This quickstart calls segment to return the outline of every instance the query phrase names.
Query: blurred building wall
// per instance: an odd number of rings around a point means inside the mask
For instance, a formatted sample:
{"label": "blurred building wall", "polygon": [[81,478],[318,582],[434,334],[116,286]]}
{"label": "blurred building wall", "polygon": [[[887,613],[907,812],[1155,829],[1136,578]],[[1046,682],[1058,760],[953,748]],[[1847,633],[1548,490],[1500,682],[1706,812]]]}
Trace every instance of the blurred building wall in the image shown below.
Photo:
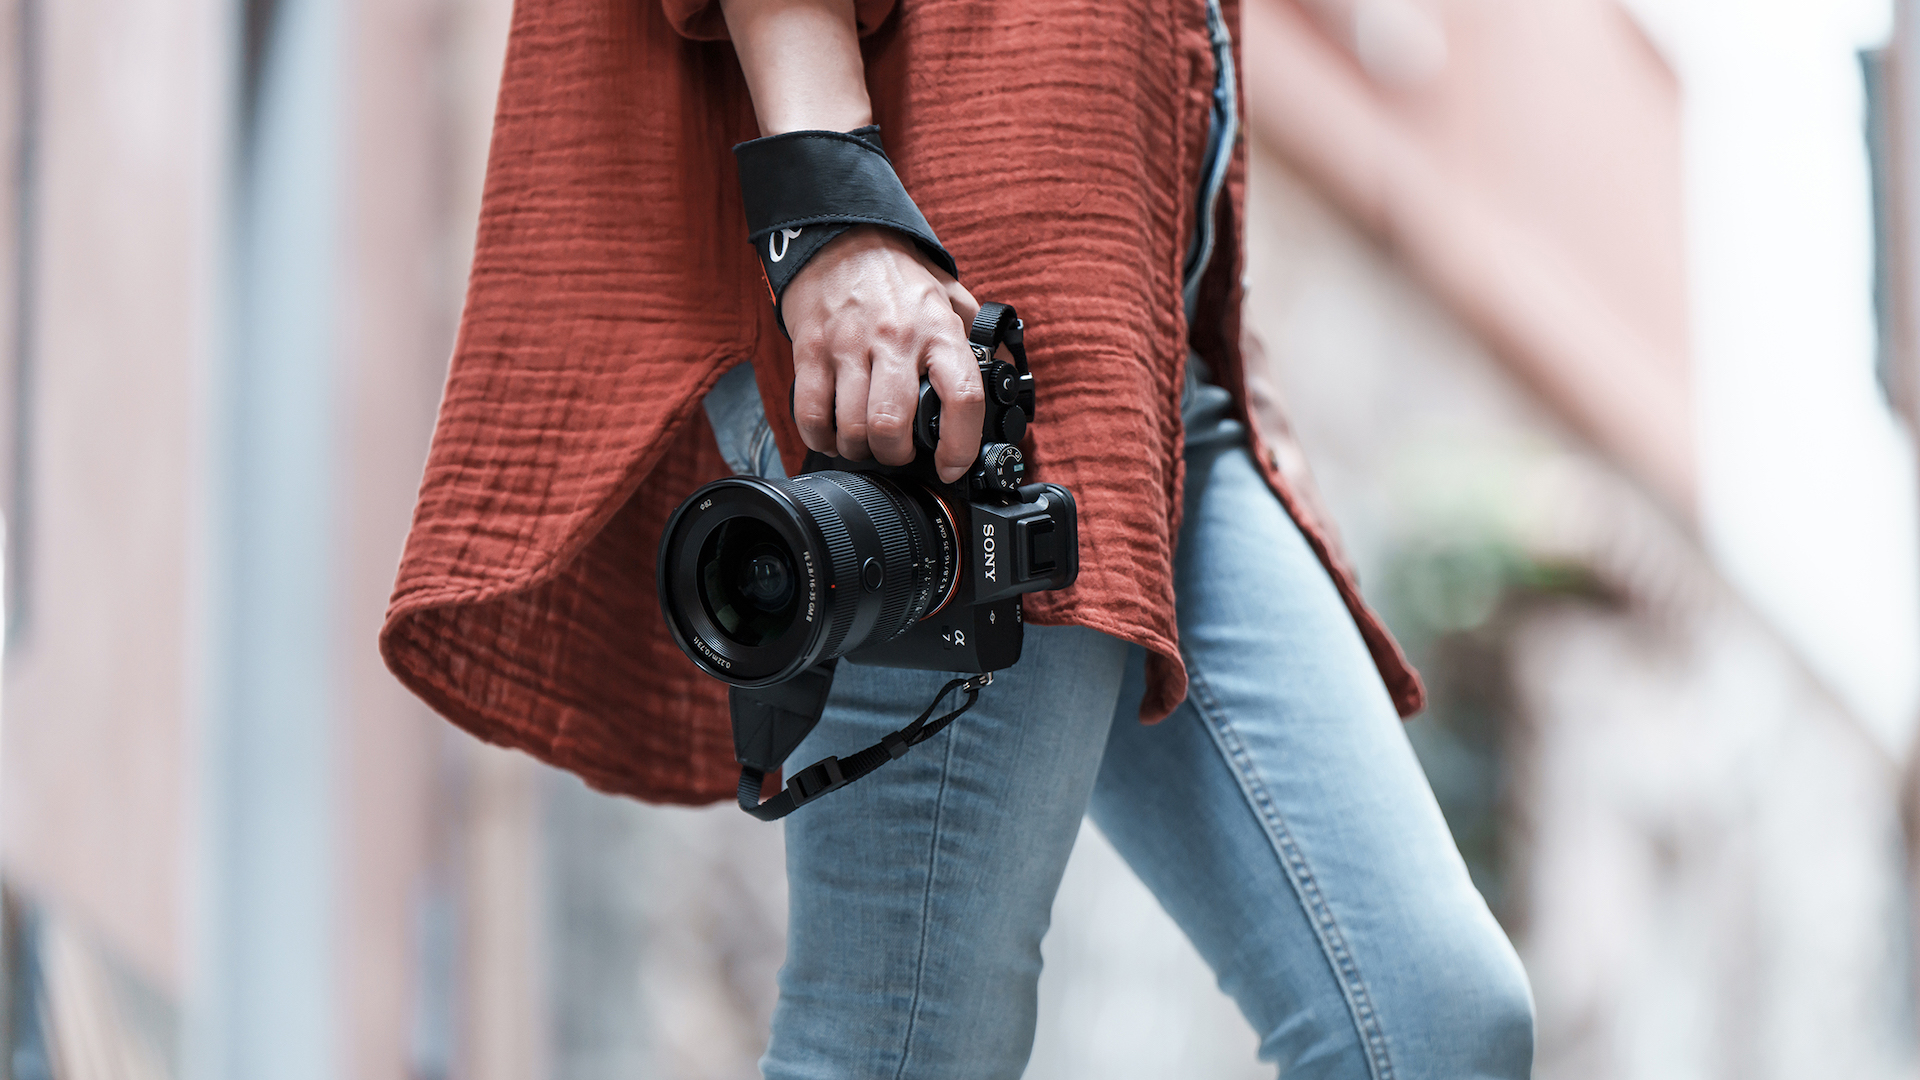
{"label": "blurred building wall", "polygon": [[10,210],[29,214],[31,247],[24,252],[20,348],[9,352],[10,384],[25,391],[8,424],[21,443],[9,521],[9,558],[18,568],[9,600],[5,743],[0,813],[9,879],[59,902],[71,918],[107,939],[142,977],[176,995],[189,977],[190,948],[184,937],[193,880],[197,729],[206,613],[198,558],[206,533],[208,384],[220,334],[217,298],[223,255],[227,12],[222,4],[107,1],[53,4],[19,0],[6,8],[14,50],[5,67],[21,112],[6,117],[12,160],[30,138],[30,171]]}
{"label": "blurred building wall", "polygon": [[1249,65],[1246,81],[1252,131],[1278,148],[1319,191],[1394,255],[1532,389],[1681,513],[1690,512],[1696,488],[1680,192],[1679,96],[1671,74],[1618,6],[1605,0],[1533,4],[1487,0],[1411,3],[1398,0],[1250,0],[1244,12],[1243,47],[1264,61]]}
{"label": "blurred building wall", "polygon": [[1876,371],[1876,248],[1894,249],[1893,235],[1876,237],[1864,60],[1888,45],[1894,4],[1887,0],[1838,0],[1832,3],[1735,5],[1711,0],[1660,0],[1631,4],[1680,76],[1685,93],[1686,236],[1693,303],[1693,369],[1699,393],[1693,420],[1702,481],[1696,521],[1719,569],[1774,625],[1895,758],[1911,753],[1920,710],[1920,544],[1912,434],[1898,423]]}
{"label": "blurred building wall", "polygon": [[[61,1076],[91,1076],[125,1044],[167,1075],[437,1076],[513,1037],[515,1022],[478,1034],[456,1015],[456,970],[479,985],[513,985],[536,961],[482,931],[501,889],[479,890],[478,912],[459,912],[466,879],[499,861],[465,800],[493,790],[467,780],[475,753],[387,678],[372,647],[412,503],[463,283],[506,18],[504,2],[167,4],[132,0],[73,5],[19,0],[5,8],[8,159],[10,251],[22,252],[20,349],[9,351],[10,459],[11,595],[0,791],[11,970],[24,952],[44,953],[38,997],[8,1011],[20,1023],[45,1021],[40,1048]],[[530,990],[500,1007],[515,1018],[531,1011]],[[529,834],[524,806],[509,832]]]}

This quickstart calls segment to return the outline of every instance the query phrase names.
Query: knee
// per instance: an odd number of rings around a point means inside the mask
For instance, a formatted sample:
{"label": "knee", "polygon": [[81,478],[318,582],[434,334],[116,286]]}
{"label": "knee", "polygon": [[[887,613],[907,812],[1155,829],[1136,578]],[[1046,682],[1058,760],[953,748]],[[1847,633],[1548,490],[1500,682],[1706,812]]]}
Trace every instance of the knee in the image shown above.
{"label": "knee", "polygon": [[[1526,1080],[1531,1075],[1534,1041],[1534,1013],[1529,983],[1510,945],[1489,918],[1484,933],[1409,934],[1390,952],[1378,953],[1325,984],[1336,993],[1325,998],[1295,1000],[1277,1014],[1261,1014],[1241,1000],[1249,1015],[1273,1021],[1262,1030],[1262,1058],[1279,1063],[1286,1077],[1392,1076],[1397,1080]],[[1238,997],[1243,988],[1223,981]]]}
{"label": "knee", "polygon": [[1394,1001],[1381,1009],[1389,1045],[1397,1044],[1396,1076],[1475,1077],[1523,1080],[1531,1075],[1534,1041],[1534,1007],[1528,979],[1510,944],[1498,929],[1490,925],[1483,934],[1456,940],[1409,964],[1394,990]]}
{"label": "knee", "polygon": [[1535,1031],[1535,1011],[1529,981],[1517,957],[1503,940],[1502,962],[1497,969],[1482,973],[1475,999],[1475,1015],[1468,1023],[1483,1051],[1487,1075],[1524,1080],[1532,1074]]}

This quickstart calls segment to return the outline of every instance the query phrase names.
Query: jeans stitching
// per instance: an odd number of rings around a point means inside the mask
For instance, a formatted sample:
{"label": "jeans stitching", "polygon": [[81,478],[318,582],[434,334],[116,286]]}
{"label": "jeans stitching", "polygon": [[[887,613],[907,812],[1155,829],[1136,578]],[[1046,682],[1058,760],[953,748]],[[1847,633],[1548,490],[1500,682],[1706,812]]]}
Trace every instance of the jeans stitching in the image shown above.
{"label": "jeans stitching", "polygon": [[1311,869],[1252,762],[1251,755],[1190,656],[1182,652],[1189,674],[1189,697],[1265,825],[1282,864],[1341,983],[1355,1027],[1364,1045],[1373,1080],[1392,1080],[1394,1074],[1386,1039],[1365,981]]}
{"label": "jeans stitching", "polygon": [[899,1080],[906,1076],[924,985],[939,845],[944,818],[944,806],[956,738],[952,731],[947,731],[943,740],[945,745],[939,784],[934,802],[934,816],[929,845],[928,868],[922,909],[921,928],[912,996],[909,1003],[906,1029],[903,1039],[899,1064],[894,1075]]}

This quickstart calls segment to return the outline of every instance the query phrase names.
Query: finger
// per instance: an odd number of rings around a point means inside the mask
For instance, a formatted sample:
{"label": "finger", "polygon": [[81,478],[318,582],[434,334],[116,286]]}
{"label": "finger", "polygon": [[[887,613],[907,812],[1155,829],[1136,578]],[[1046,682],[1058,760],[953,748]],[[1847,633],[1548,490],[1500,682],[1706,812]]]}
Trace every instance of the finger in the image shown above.
{"label": "finger", "polygon": [[834,371],[826,356],[823,340],[819,334],[803,334],[794,341],[794,357],[795,377],[793,412],[804,444],[811,450],[831,454],[835,448],[834,414],[833,407],[835,388]]}
{"label": "finger", "polygon": [[942,482],[954,483],[971,468],[978,455],[985,409],[984,396],[977,365],[970,350],[956,330],[942,335],[934,342],[929,359],[928,377],[941,400],[940,435],[934,458]]}
{"label": "finger", "polygon": [[868,367],[871,362],[864,346],[858,347],[836,347],[834,402],[834,415],[836,424],[835,443],[839,456],[852,461],[864,460],[870,456],[867,428],[869,381]]}
{"label": "finger", "polygon": [[905,352],[891,348],[877,349],[869,375],[867,414],[867,436],[869,448],[876,459],[889,466],[910,464],[915,456],[913,429],[919,394],[919,366],[916,361],[929,347],[925,339],[912,341]]}
{"label": "finger", "polygon": [[970,328],[980,309],[980,304],[973,296],[970,291],[956,281],[942,274],[943,283],[949,302],[962,321],[963,327]]}

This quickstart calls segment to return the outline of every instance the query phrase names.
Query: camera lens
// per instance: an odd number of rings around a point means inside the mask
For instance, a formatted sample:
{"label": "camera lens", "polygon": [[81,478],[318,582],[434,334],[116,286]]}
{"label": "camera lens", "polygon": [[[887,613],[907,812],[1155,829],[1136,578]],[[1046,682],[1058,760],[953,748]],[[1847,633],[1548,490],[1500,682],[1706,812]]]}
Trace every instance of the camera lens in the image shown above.
{"label": "camera lens", "polygon": [[710,534],[703,545],[698,563],[700,600],[709,616],[729,639],[742,646],[759,647],[783,634],[791,625],[797,608],[793,560],[786,544],[769,524],[750,517],[737,517],[725,521]]}
{"label": "camera lens", "polygon": [[944,604],[954,591],[958,561],[952,521],[935,494],[910,482],[871,474],[830,471],[776,481],[737,476],[702,487],[675,512],[662,538],[657,581],[668,624],[682,650],[703,670],[735,685],[758,686],[782,681],[819,662],[892,638]]}
{"label": "camera lens", "polygon": [[741,587],[749,599],[765,609],[790,608],[792,589],[790,560],[779,552],[754,554],[750,560],[747,574],[742,576]]}

